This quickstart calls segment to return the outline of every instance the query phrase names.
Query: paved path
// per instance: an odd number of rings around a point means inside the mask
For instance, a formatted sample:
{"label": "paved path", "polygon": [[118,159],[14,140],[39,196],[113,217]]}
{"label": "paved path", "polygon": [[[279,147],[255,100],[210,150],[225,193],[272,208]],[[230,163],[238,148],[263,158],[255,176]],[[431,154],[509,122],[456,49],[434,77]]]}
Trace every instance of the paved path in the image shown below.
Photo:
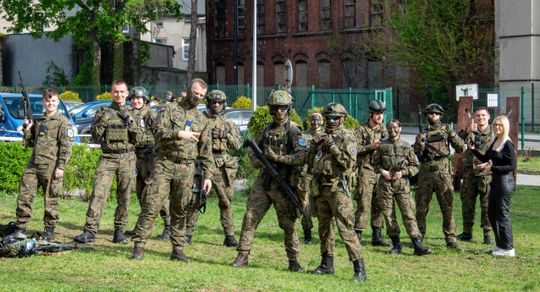
{"label": "paved path", "polygon": [[517,184],[519,185],[536,186],[540,186],[540,176],[536,175],[519,174],[518,172],[517,177]]}

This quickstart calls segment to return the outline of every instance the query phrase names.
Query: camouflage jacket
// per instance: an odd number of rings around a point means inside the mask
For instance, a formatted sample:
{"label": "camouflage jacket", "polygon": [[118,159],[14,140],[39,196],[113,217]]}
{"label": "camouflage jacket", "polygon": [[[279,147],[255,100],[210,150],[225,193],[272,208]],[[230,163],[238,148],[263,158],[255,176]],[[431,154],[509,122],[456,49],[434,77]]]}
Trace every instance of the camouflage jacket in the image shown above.
{"label": "camouflage jacket", "polygon": [[212,115],[206,114],[208,121],[208,127],[210,130],[214,128],[219,128],[227,133],[225,138],[219,139],[212,139],[212,150],[215,155],[225,155],[226,157],[228,149],[237,150],[241,148],[242,144],[240,134],[235,124],[221,115],[214,116]]}
{"label": "camouflage jacket", "polygon": [[[205,178],[211,179],[214,172],[214,162],[213,158],[210,132],[207,118],[196,108],[186,109],[176,102],[172,102],[166,104],[158,116],[154,132],[154,137],[156,140],[156,151],[158,158],[164,158],[176,161],[189,161],[200,160],[204,172]],[[190,141],[179,138],[177,133],[182,130],[200,133],[199,141]]]}
{"label": "camouflage jacket", "polygon": [[[398,140],[392,143],[389,139],[383,140],[374,157],[375,170],[378,174],[383,170],[389,171],[392,175],[397,172],[402,172],[402,179],[406,179],[415,175],[419,172],[419,163],[413,149],[410,144],[402,140]],[[380,180],[387,182],[381,175]]]}
{"label": "camouflage jacket", "polygon": [[[458,135],[465,141],[471,141],[474,143],[475,147],[480,153],[485,154],[493,140],[494,139],[492,134],[491,127],[487,126],[483,131],[478,130],[474,131],[469,134],[466,130],[461,130]],[[465,156],[463,160],[463,168],[465,173],[471,173],[477,176],[481,176],[490,175],[491,171],[486,170],[482,169],[474,169],[473,166],[481,163],[481,161],[474,155],[470,149],[465,150]]]}
{"label": "camouflage jacket", "polygon": [[59,112],[49,116],[45,115],[41,118],[35,120],[32,127],[24,131],[24,139],[27,146],[34,147],[29,162],[35,164],[55,164],[58,169],[64,169],[70,157],[74,132],[67,118]]}
{"label": "camouflage jacket", "polygon": [[138,125],[141,129],[141,136],[139,140],[135,146],[138,153],[139,151],[153,149],[155,145],[153,134],[154,125],[157,118],[157,113],[146,105],[142,105],[144,106],[140,109],[132,109],[133,118],[136,125]]}
{"label": "camouflage jacket", "polygon": [[[114,102],[112,102],[110,106],[103,107],[97,112],[91,128],[91,132],[93,140],[101,144],[101,148],[104,154],[124,153],[133,151],[143,132],[141,128],[134,122],[132,113],[125,104],[121,106]],[[127,119],[125,120],[120,117],[121,112],[123,112],[126,111]]]}
{"label": "camouflage jacket", "polygon": [[368,121],[362,125],[356,130],[356,134],[358,142],[358,156],[357,160],[359,169],[363,169],[374,170],[373,163],[373,158],[376,149],[371,147],[371,143],[376,140],[381,140],[388,137],[387,131],[383,124],[380,124],[372,128]]}
{"label": "camouflage jacket", "polygon": [[[456,152],[460,153],[464,151],[464,141],[451,129],[449,125],[444,125],[441,123],[435,123],[437,124],[427,126],[422,132],[417,135],[415,144],[414,145],[414,151],[421,163],[422,167],[426,166],[432,171],[451,169],[448,157],[450,154],[450,145],[454,148]],[[425,134],[425,145],[423,146],[419,143],[421,135]]]}

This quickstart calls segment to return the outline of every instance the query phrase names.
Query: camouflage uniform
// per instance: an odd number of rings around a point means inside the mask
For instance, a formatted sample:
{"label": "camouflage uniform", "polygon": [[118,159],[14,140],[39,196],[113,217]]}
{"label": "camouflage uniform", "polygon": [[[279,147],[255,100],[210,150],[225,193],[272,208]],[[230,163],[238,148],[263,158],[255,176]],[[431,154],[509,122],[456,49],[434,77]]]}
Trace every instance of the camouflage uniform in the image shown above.
{"label": "camouflage uniform", "polygon": [[373,161],[373,157],[376,149],[373,149],[370,144],[376,140],[381,140],[388,136],[384,124],[380,124],[372,128],[368,121],[357,129],[356,133],[358,140],[358,193],[354,195],[357,202],[357,209],[355,213],[355,230],[362,232],[367,231],[368,218],[371,208],[371,225],[374,231],[380,231],[383,226],[383,217],[381,208],[377,205],[376,194],[374,191],[379,175],[374,170]]}
{"label": "camouflage uniform", "polygon": [[[474,223],[476,200],[478,195],[481,203],[481,226],[486,236],[492,230],[487,214],[490,184],[491,182],[491,171],[480,169],[474,169],[473,166],[482,163],[473,154],[470,150],[466,150],[463,162],[464,177],[461,193],[463,224],[463,233],[472,236],[472,230]],[[487,151],[492,141],[492,133],[491,129],[488,125],[484,131],[476,130],[469,134],[465,131],[460,131],[459,136],[464,140],[470,140],[475,144],[475,148],[483,154]]]}
{"label": "camouflage uniform", "polygon": [[[305,207],[306,213],[311,216],[302,216],[301,221],[301,225],[304,231],[306,242],[308,238],[307,234],[309,233],[309,238],[311,238],[311,229],[313,228],[312,215],[316,215],[314,203],[312,196],[310,195],[311,191],[311,186],[312,176],[308,173],[307,164],[303,168],[299,179],[298,190],[299,196],[304,198],[306,205]],[[313,138],[316,134],[322,133],[323,129],[321,128],[317,131],[309,130],[304,133],[304,137],[307,145],[310,145]]]}
{"label": "camouflage uniform", "polygon": [[43,220],[44,220],[45,229],[54,229],[58,220],[58,202],[63,182],[62,178],[56,179],[54,176],[56,168],[64,169],[70,157],[73,137],[74,133],[66,117],[59,112],[57,112],[50,116],[44,115],[44,117],[35,120],[32,126],[24,131],[24,140],[27,146],[33,147],[32,154],[28,162],[20,181],[16,212],[17,220],[16,225],[18,228],[25,229],[31,217],[33,199],[40,185],[44,192],[44,201],[45,207]]}
{"label": "camouflage uniform", "polygon": [[[221,115],[206,114],[209,129],[219,128],[226,136],[216,139],[212,138],[212,150],[216,172],[212,178],[212,184],[215,189],[218,196],[220,212],[220,221],[223,228],[225,237],[229,237],[234,236],[234,226],[232,205],[231,204],[234,193],[233,186],[233,179],[235,178],[238,167],[238,158],[231,156],[228,152],[229,149],[238,150],[242,146],[239,132],[235,124]],[[189,241],[197,224],[199,212],[196,208],[188,220],[186,231]]]}
{"label": "camouflage uniform", "polygon": [[[149,179],[154,164],[155,154],[155,143],[152,131],[156,121],[157,115],[155,111],[144,104],[143,107],[139,109],[133,109],[132,112],[135,123],[143,129],[143,134],[139,142],[137,143],[135,152],[137,157],[136,168],[137,172],[136,193],[140,204],[142,205],[143,195],[143,191],[146,185],[146,180]],[[168,198],[164,202],[160,214],[164,221],[166,227],[170,226],[169,209],[169,203]]]}
{"label": "camouflage uniform", "polygon": [[[156,150],[156,158],[153,170],[147,182],[147,186],[144,193],[145,197],[135,229],[136,234],[133,238],[136,248],[143,248],[151,233],[157,215],[168,197],[170,201],[171,240],[173,247],[173,251],[182,251],[185,244],[185,232],[187,217],[196,207],[192,191],[195,169],[195,160],[200,159],[204,172],[205,178],[212,179],[213,165],[212,151],[208,125],[206,117],[195,107],[189,107],[182,103],[171,102],[167,104],[158,117],[155,128]],[[181,130],[200,133],[198,142],[182,139],[176,135]]]}
{"label": "camouflage uniform", "polygon": [[[464,143],[450,127],[437,122],[426,127],[417,137],[414,146],[414,150],[421,163],[420,171],[418,177],[418,185],[416,193],[416,204],[417,208],[416,217],[419,229],[423,236],[426,232],[426,219],[432,197],[432,193],[435,192],[442,213],[443,221],[443,231],[447,245],[451,247],[457,247],[456,243],[455,224],[453,216],[453,191],[452,176],[453,172],[451,163],[448,158],[450,154],[450,144],[458,152],[463,152],[464,148]],[[423,138],[425,134],[425,147],[422,147],[420,142]]]}
{"label": "camouflage uniform", "polygon": [[92,139],[101,143],[102,154],[97,169],[89,205],[86,215],[86,223],[84,229],[85,233],[95,235],[99,228],[99,223],[106,203],[109,196],[113,178],[117,175],[117,195],[116,193],[117,206],[115,213],[114,225],[115,231],[123,232],[128,222],[128,212],[131,196],[136,184],[136,157],[134,152],[136,144],[140,138],[141,131],[137,124],[133,121],[132,114],[126,105],[122,105],[112,102],[110,106],[101,108],[97,113],[91,128]]}

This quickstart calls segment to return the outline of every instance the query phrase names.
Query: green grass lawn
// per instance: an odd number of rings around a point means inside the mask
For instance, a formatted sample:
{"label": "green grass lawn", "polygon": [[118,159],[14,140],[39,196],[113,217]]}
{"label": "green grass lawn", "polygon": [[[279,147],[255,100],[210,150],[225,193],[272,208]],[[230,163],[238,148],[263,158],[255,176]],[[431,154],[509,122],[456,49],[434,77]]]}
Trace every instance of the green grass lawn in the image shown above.
{"label": "green grass lawn", "polygon": [[[229,266],[236,256],[236,250],[222,246],[223,239],[216,199],[211,199],[206,214],[202,213],[192,246],[186,248],[185,253],[194,260],[189,264],[169,261],[171,246],[169,241],[150,240],[143,261],[130,261],[132,245],[112,245],[114,203],[110,202],[101,221],[101,229],[92,250],[76,250],[48,256],[35,256],[28,258],[0,258],[0,291],[100,290],[131,290],[142,291],[187,290],[207,291],[222,290],[271,290],[334,291],[357,290],[359,286],[352,282],[353,269],[341,240],[336,241],[335,258],[336,275],[330,276],[318,276],[305,273],[292,273],[287,271],[287,263],[280,230],[273,209],[268,213],[258,228],[250,260],[250,267],[246,269],[236,269]],[[512,216],[517,257],[513,258],[494,257],[486,253],[488,246],[481,243],[482,233],[477,219],[473,236],[481,242],[461,243],[462,251],[448,250],[445,245],[441,228],[441,215],[434,197],[428,219],[428,233],[425,242],[435,253],[424,257],[413,256],[411,246],[403,227],[401,238],[405,249],[402,255],[389,255],[386,248],[371,247],[366,240],[362,243],[368,279],[361,287],[366,290],[391,291],[512,291],[519,290],[540,291],[540,193],[540,188],[520,187],[513,197]],[[82,231],[87,204],[75,199],[66,199],[61,202],[61,216],[56,238],[67,242]],[[320,262],[318,239],[314,245],[302,246],[300,261],[306,270],[315,268]],[[4,224],[14,219],[16,201],[14,196],[0,196],[0,222]],[[34,215],[28,231],[42,230],[43,200],[37,197],[34,203]],[[245,206],[245,194],[238,194],[234,204],[236,228],[238,235]],[[134,226],[139,209],[135,198],[131,209],[129,229]],[[455,217],[461,233],[461,212],[459,195],[456,194]],[[154,238],[163,230],[162,220],[158,218],[158,223],[153,233]],[[297,232],[302,234],[299,222]]]}
{"label": "green grass lawn", "polygon": [[531,171],[540,172],[540,157],[534,157],[536,156],[529,157],[525,162],[525,157],[523,156],[519,156],[517,165],[518,171]]}

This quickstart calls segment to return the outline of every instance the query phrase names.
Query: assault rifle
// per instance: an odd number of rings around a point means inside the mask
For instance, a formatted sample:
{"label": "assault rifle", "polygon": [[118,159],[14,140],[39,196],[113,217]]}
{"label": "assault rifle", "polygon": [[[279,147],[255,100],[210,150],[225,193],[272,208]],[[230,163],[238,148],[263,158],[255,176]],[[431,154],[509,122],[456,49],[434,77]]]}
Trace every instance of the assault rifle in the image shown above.
{"label": "assault rifle", "polygon": [[195,162],[195,168],[194,183],[192,189],[192,191],[195,196],[196,202],[196,206],[200,213],[205,213],[206,209],[206,192],[203,187],[205,178],[201,163],[198,159]]}
{"label": "assault rifle", "polygon": [[[31,110],[30,101],[26,90],[22,79],[20,71],[18,71],[18,73],[20,81],[21,91],[23,107],[24,118],[26,118],[31,121],[31,114],[32,116]],[[27,124],[23,124],[23,127],[26,128]]]}
{"label": "assault rifle", "polygon": [[292,204],[295,208],[303,214],[303,216],[308,217],[308,215],[304,209],[301,206],[295,193],[277,171],[275,167],[272,164],[267,158],[259,147],[255,142],[248,138],[247,138],[244,144],[250,147],[256,156],[264,166],[266,170],[270,175],[278,184],[280,188],[282,193]]}

